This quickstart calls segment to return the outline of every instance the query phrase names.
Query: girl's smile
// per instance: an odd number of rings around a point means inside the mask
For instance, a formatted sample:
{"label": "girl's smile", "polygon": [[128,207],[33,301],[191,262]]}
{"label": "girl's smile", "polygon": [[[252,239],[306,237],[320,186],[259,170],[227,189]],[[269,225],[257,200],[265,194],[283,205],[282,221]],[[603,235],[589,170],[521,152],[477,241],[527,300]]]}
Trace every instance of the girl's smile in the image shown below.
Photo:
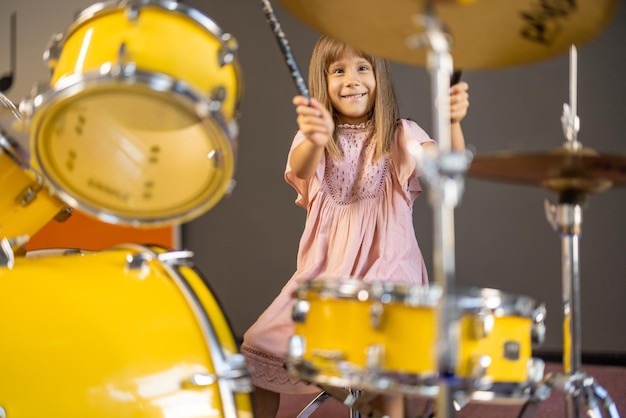
{"label": "girl's smile", "polygon": [[331,103],[340,117],[341,123],[354,124],[364,123],[368,120],[375,101],[376,91],[376,81],[372,64],[366,59],[358,55],[350,54],[344,54],[337,60],[329,65],[327,77],[328,92]]}

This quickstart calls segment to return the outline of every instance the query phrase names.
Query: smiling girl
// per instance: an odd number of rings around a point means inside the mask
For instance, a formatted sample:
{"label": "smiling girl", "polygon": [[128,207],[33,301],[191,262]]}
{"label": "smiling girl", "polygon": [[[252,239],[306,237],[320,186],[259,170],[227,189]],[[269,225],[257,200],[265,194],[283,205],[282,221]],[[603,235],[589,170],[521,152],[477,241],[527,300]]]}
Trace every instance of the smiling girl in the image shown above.
{"label": "smiling girl", "polygon": [[[412,204],[422,190],[418,179],[419,171],[409,149],[414,146],[437,147],[435,141],[413,121],[399,118],[397,102],[388,64],[385,60],[365,53],[345,44],[323,36],[315,46],[309,69],[310,100],[300,95],[294,98],[299,129],[291,145],[284,178],[297,192],[296,204],[307,210],[306,222],[299,246],[296,271],[277,297],[244,335],[242,351],[253,371],[255,414],[257,418],[274,418],[279,406],[279,393],[294,394],[321,392],[319,388],[288,374],[285,365],[289,338],[295,332],[291,314],[294,301],[293,293],[301,283],[319,278],[340,280],[350,277],[368,282],[388,282],[413,285],[428,285],[427,270],[413,229]],[[463,151],[465,144],[460,123],[469,108],[467,83],[461,82],[450,88],[451,141],[453,151]],[[397,400],[384,397],[378,406],[390,416],[401,416]]]}

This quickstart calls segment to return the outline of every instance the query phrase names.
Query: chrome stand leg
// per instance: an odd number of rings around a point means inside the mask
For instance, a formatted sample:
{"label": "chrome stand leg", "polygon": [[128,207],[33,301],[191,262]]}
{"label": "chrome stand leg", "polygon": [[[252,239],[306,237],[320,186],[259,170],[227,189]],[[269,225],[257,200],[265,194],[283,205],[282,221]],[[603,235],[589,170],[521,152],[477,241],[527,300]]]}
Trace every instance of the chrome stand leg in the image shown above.
{"label": "chrome stand leg", "polygon": [[353,389],[345,390],[334,386],[318,385],[323,391],[300,412],[297,418],[309,418],[328,398],[333,397],[349,408],[350,414],[350,418],[361,418],[362,415],[369,418],[388,418],[378,411],[372,408],[368,403],[378,394],[370,394],[364,397],[360,390]]}
{"label": "chrome stand leg", "polygon": [[297,416],[296,418],[309,418],[331,395],[326,392],[321,392],[318,396],[311,401]]}
{"label": "chrome stand leg", "polygon": [[563,357],[564,374],[556,377],[555,386],[563,390],[565,394],[565,409],[567,418],[581,418],[585,416],[589,418],[602,417],[601,407],[612,418],[619,418],[616,406],[605,390],[597,385],[593,379],[585,375],[581,369],[581,332],[579,248],[579,243],[582,227],[582,205],[585,201],[586,195],[582,192],[570,190],[560,193],[560,203],[555,206],[546,201],[546,213],[548,221],[560,234],[562,243],[562,280],[564,352]]}
{"label": "chrome stand leg", "polygon": [[450,79],[453,72],[453,62],[449,47],[449,34],[445,33],[441,21],[435,16],[432,3],[428,2],[427,14],[417,16],[422,22],[425,30],[423,40],[430,49],[428,53],[428,68],[431,79],[433,103],[438,103],[433,113],[435,137],[439,145],[439,151],[437,156],[419,154],[419,150],[414,150],[417,167],[421,167],[430,186],[429,195],[434,217],[433,255],[434,259],[433,270],[434,283],[441,287],[442,297],[437,309],[437,339],[436,344],[439,394],[437,404],[437,413],[439,418],[452,418],[455,414],[451,393],[453,389],[449,385],[455,380],[449,378],[455,374],[457,361],[458,333],[459,324],[455,291],[455,247],[454,210],[460,200],[464,186],[464,175],[470,164],[469,153],[452,151],[449,107]]}

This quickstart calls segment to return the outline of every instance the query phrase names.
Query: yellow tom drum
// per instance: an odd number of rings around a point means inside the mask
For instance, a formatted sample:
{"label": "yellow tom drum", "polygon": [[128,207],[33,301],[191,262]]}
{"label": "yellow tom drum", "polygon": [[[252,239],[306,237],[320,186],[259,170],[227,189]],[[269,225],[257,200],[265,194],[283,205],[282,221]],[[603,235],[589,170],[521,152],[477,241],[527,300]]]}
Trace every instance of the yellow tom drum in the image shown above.
{"label": "yellow tom drum", "polygon": [[[440,376],[438,353],[438,307],[442,300],[442,290],[436,286],[427,287],[380,283],[365,283],[359,279],[337,280],[316,280],[301,284],[296,291],[293,315],[296,330],[290,341],[287,361],[290,372],[305,380],[333,386],[362,388],[371,390],[400,392],[431,397],[437,395]],[[531,345],[542,340],[545,309],[528,298],[505,294],[493,289],[469,289],[453,295],[454,309],[451,328],[456,339],[448,342],[453,353],[450,367],[453,376],[444,376],[458,392],[457,399],[496,400],[515,401],[528,398],[529,392],[543,377],[540,361],[531,357]]]}
{"label": "yellow tom drum", "polygon": [[27,117],[25,128],[31,132],[31,153],[33,162],[67,204],[106,222],[142,227],[153,227],[184,222],[199,216],[214,206],[232,189],[236,154],[237,120],[242,91],[241,73],[236,54],[238,45],[234,37],[222,31],[213,20],[191,7],[169,0],[128,0],[97,3],[83,10],[65,32],[54,36],[44,56],[52,70],[50,87],[21,102],[20,109]]}
{"label": "yellow tom drum", "polygon": [[21,245],[41,229],[54,218],[60,220],[72,213],[60,199],[51,194],[44,185],[42,177],[28,165],[28,157],[24,150],[1,125],[0,127],[0,191],[0,238],[5,238],[17,247]]}
{"label": "yellow tom drum", "polygon": [[65,417],[161,417],[252,418],[249,374],[226,319],[205,278],[192,266],[190,253],[186,251],[166,251],[161,248],[132,245],[125,245],[97,252],[65,250],[36,250],[16,259],[14,268],[0,267],[0,294],[4,295],[0,309],[0,328],[4,334],[0,346],[0,366],[3,376],[0,386],[0,407],[9,418],[47,416],[53,411]]}

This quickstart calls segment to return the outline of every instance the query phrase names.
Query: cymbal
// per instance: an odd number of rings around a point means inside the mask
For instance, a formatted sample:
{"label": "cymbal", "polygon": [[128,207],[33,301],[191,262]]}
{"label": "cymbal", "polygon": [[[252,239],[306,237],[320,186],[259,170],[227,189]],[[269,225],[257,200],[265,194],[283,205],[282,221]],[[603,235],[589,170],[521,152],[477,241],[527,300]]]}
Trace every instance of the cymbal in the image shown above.
{"label": "cymbal", "polygon": [[548,152],[517,154],[506,152],[480,156],[474,158],[468,170],[468,176],[484,179],[541,186],[557,192],[570,191],[576,191],[590,193],[603,191],[611,187],[626,186],[626,156],[614,155],[602,155],[591,149],[585,148],[578,150],[572,150],[562,147]]}
{"label": "cymbal", "polygon": [[[539,0],[433,0],[434,14],[442,23],[451,38],[450,52],[453,58],[454,66],[465,70],[509,67],[543,60],[566,51],[572,44],[581,45],[594,37],[609,23],[617,8],[618,0],[585,0],[552,2]],[[426,66],[429,47],[425,45],[415,47],[415,42],[425,30],[415,16],[425,13],[425,7],[430,1],[423,0],[280,0],[287,11],[316,31],[343,41],[371,54],[376,55],[405,64]]]}

